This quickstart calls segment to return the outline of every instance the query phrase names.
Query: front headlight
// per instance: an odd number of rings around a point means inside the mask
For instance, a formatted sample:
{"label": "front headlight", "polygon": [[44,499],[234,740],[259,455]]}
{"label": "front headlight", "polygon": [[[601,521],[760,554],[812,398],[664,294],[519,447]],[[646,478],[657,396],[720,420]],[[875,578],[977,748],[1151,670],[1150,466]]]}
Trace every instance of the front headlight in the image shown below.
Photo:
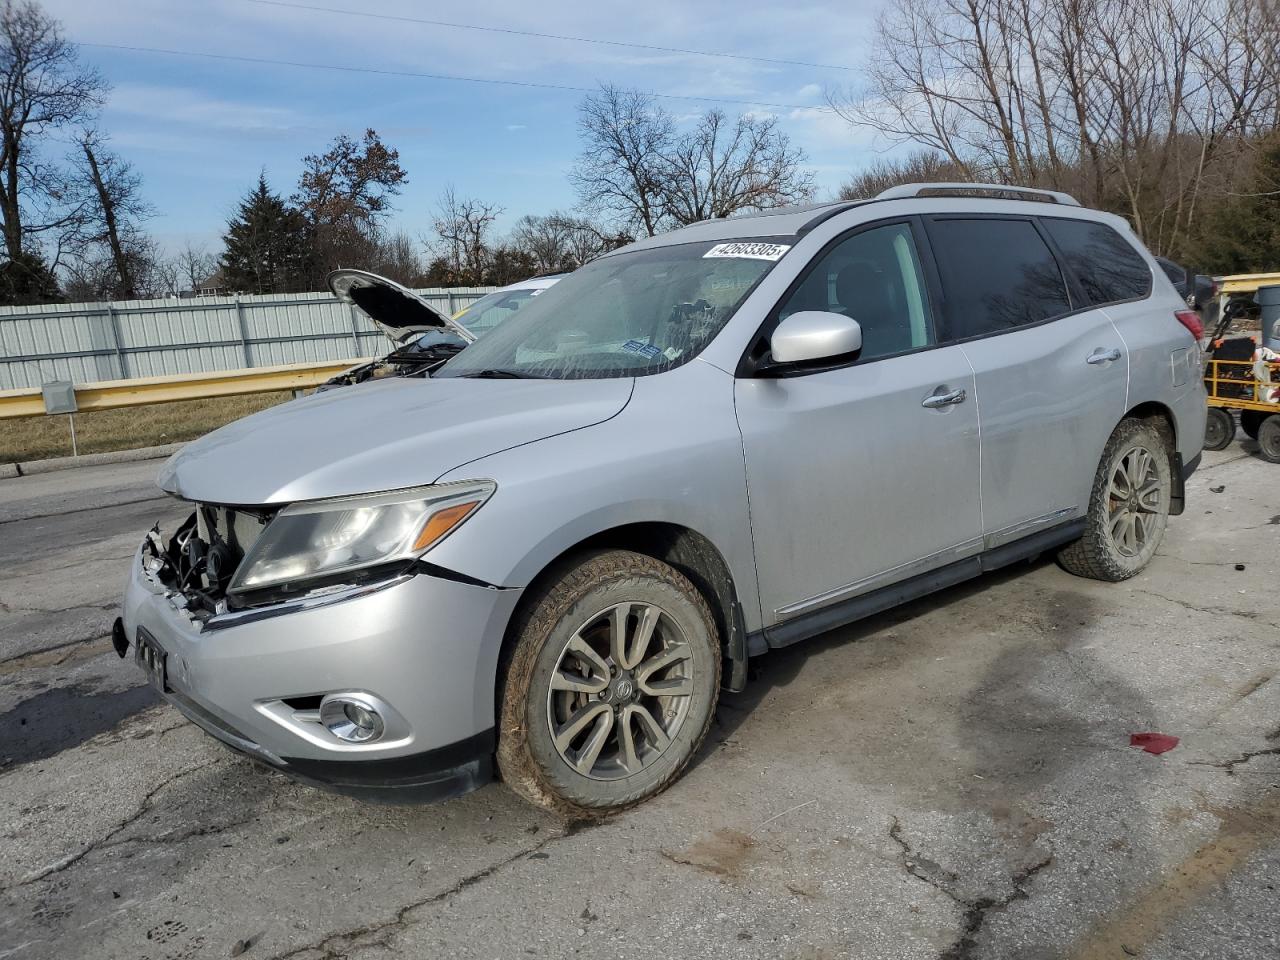
{"label": "front headlight", "polygon": [[487,500],[497,487],[488,480],[413,488],[384,494],[299,503],[284,508],[274,517],[242,561],[228,591],[236,594],[320,579],[330,582],[366,569],[417,558],[449,534]]}

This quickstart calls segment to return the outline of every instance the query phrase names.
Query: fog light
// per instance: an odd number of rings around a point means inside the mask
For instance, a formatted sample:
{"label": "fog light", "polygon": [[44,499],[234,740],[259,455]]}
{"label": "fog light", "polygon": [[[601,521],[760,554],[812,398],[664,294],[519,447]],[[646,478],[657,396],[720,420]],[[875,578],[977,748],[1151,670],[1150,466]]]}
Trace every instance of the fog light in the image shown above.
{"label": "fog light", "polygon": [[351,695],[328,696],[321,702],[319,714],[322,724],[335,736],[344,741],[358,743],[374,741],[384,734],[384,723],[381,716],[371,703]]}

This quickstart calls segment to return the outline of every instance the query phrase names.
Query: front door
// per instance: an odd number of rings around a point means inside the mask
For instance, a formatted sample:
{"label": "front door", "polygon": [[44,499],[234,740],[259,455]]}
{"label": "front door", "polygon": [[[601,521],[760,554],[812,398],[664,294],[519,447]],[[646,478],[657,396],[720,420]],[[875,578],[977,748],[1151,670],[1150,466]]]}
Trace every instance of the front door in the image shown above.
{"label": "front door", "polygon": [[775,320],[800,310],[828,310],[850,314],[863,326],[863,350],[851,365],[781,378],[741,378],[736,381],[736,409],[744,447],[753,535],[766,625],[796,617],[978,552],[981,542],[978,423],[973,374],[959,346],[937,347],[928,295],[911,225],[899,223],[866,227],[841,239],[821,255],[775,312]]}

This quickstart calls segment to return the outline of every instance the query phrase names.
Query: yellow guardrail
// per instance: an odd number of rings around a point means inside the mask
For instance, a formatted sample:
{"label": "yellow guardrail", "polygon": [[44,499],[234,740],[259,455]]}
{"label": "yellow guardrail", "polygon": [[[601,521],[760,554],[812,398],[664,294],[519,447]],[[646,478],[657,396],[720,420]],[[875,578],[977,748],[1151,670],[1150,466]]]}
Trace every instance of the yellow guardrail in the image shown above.
{"label": "yellow guardrail", "polygon": [[[166,402],[311,388],[363,361],[354,360],[282,365],[237,370],[162,376],[80,384],[75,389],[78,412],[83,412]],[[41,388],[0,391],[0,419],[41,415],[46,413]]]}

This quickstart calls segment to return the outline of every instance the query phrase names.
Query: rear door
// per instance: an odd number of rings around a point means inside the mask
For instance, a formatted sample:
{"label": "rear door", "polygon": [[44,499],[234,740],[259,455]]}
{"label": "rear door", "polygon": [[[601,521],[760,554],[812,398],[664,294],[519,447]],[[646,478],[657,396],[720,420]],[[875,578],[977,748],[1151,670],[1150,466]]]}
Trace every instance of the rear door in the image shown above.
{"label": "rear door", "polygon": [[1127,393],[1127,359],[1124,342],[1104,310],[1091,307],[1059,262],[1046,231],[1031,217],[961,215],[929,218],[928,231],[946,299],[946,338],[960,344],[973,369],[981,431],[983,537],[989,549],[1082,515],[1087,509],[1093,477],[1110,433],[1124,413]]}

